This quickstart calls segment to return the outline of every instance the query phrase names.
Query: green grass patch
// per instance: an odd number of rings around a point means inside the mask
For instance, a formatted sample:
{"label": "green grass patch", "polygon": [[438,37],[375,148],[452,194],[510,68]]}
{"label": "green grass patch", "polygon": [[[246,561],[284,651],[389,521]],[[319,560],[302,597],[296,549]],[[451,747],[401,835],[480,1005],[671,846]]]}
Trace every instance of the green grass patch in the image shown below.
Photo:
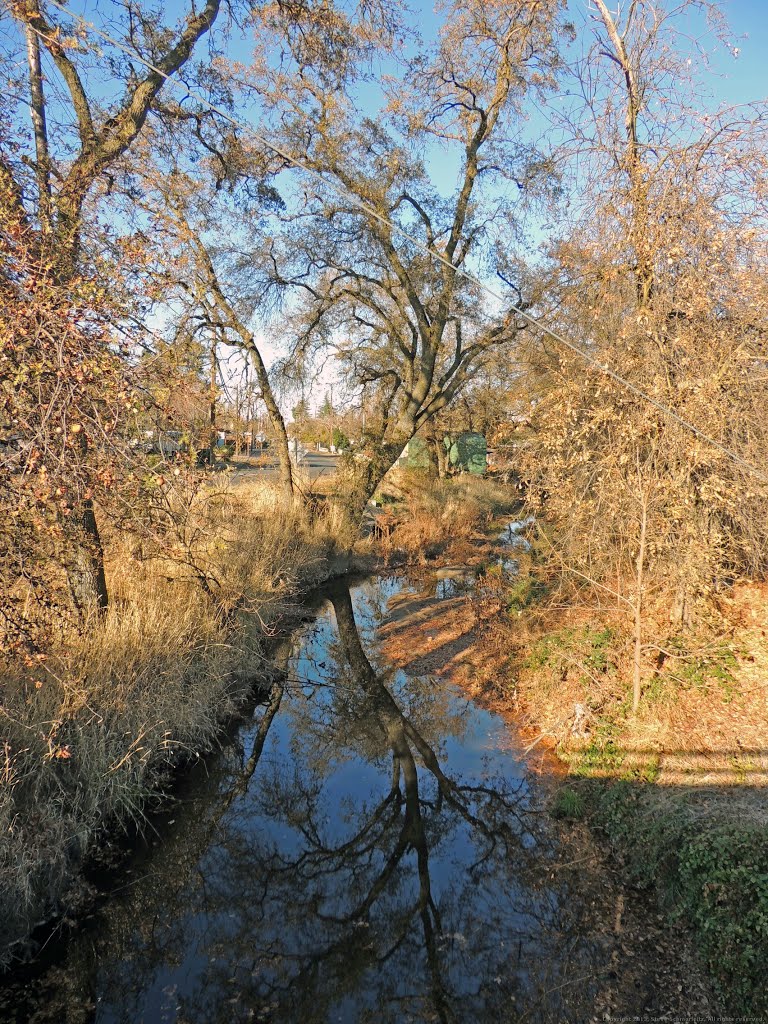
{"label": "green grass patch", "polygon": [[673,653],[680,651],[681,663],[670,673],[664,673],[659,680],[672,679],[683,689],[693,689],[710,690],[716,687],[720,689],[725,703],[731,703],[737,692],[737,684],[735,674],[738,664],[736,652],[726,643],[719,644],[704,654],[685,656],[686,646],[683,638],[675,637],[670,642],[670,648]]}
{"label": "green grass patch", "polygon": [[559,670],[575,663],[580,664],[594,674],[613,672],[616,667],[613,651],[616,639],[616,631],[610,627],[596,628],[585,626],[579,629],[565,628],[545,634],[533,643],[523,664],[524,668],[535,670],[547,667],[552,669]]}
{"label": "green grass patch", "polygon": [[597,735],[588,745],[580,749],[564,752],[563,756],[568,762],[572,773],[578,777],[587,778],[609,776],[615,777],[619,774],[626,756],[624,752],[611,737]]}
{"label": "green grass patch", "polygon": [[558,819],[581,820],[586,815],[587,804],[583,794],[574,788],[566,787],[558,791],[553,799],[550,810],[553,816]]}
{"label": "green grass patch", "polygon": [[515,577],[506,589],[506,608],[509,613],[515,612],[519,613],[531,605],[541,600],[546,592],[546,588],[542,581],[530,572]]}

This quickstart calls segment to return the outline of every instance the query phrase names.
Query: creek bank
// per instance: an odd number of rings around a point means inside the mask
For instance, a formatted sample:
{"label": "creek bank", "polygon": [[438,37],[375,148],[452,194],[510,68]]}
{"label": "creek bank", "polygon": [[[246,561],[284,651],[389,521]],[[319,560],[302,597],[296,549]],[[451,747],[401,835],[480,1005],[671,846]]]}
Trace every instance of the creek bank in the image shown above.
{"label": "creek bank", "polygon": [[[763,971],[768,958],[768,696],[764,690],[768,657],[763,639],[768,618],[768,596],[761,588],[736,589],[730,600],[732,630],[684,667],[677,685],[656,677],[646,689],[640,717],[630,716],[632,667],[622,655],[622,623],[614,616],[541,608],[537,600],[541,589],[531,560],[522,551],[522,569],[486,577],[479,592],[463,582],[460,566],[452,566],[449,577],[466,589],[432,605],[431,597],[417,610],[418,629],[393,627],[388,649],[393,659],[415,658],[416,667],[456,681],[521,727],[527,746],[548,780],[552,813],[576,834],[586,827],[603,840],[626,884],[648,894],[670,927],[686,926],[724,1005],[733,1013],[768,1020],[768,994]],[[428,642],[416,643],[419,628]]]}
{"label": "creek bank", "polygon": [[[134,702],[118,704],[114,692],[109,694],[109,711],[99,714],[98,698],[70,706],[70,714],[60,722],[46,771],[57,776],[51,807],[34,805],[36,778],[13,779],[0,798],[14,798],[17,807],[0,851],[0,916],[4,925],[0,945],[0,971],[30,961],[45,947],[92,912],[99,897],[89,878],[118,868],[152,815],[169,799],[187,772],[224,741],[262,693],[269,691],[274,673],[270,658],[276,644],[291,633],[307,614],[304,604],[316,589],[334,578],[371,570],[377,561],[371,554],[341,551],[331,538],[319,545],[295,544],[290,560],[283,552],[279,569],[284,579],[259,614],[241,617],[228,628],[217,624],[209,637],[199,643],[191,632],[181,669],[173,669],[179,692],[173,688],[163,704],[150,699],[142,710],[142,687],[138,688]],[[118,694],[123,683],[120,676],[159,664],[155,679],[147,681],[155,689],[165,674],[164,662],[151,651],[153,643],[162,647],[162,638],[150,638],[149,648],[121,661],[118,649],[112,679]],[[94,746],[110,744],[107,773],[119,778],[112,792],[105,790],[102,770],[89,766]],[[97,769],[100,796],[89,796],[88,787]],[[168,659],[176,654],[174,641],[168,641]],[[85,683],[74,679],[72,690]],[[6,743],[6,769],[9,762],[9,747]]]}
{"label": "creek bank", "polygon": [[412,675],[393,666],[381,645],[394,622],[416,624],[405,609],[425,623],[420,583],[391,575],[326,589],[317,615],[273,651],[279,682],[267,703],[191,779],[183,780],[173,807],[157,823],[156,843],[137,853],[112,897],[71,938],[49,970],[8,987],[0,997],[0,1011],[9,1024],[94,1021],[98,1024],[134,1024],[158,1020],[214,1024],[223,1008],[234,1024],[260,1018],[306,1024],[416,1021],[573,1024],[644,1014],[663,1020],[711,1013],[713,1004],[676,934],[661,931],[639,903],[619,887],[586,834],[583,846],[561,842],[543,808],[539,779],[531,775],[514,731],[448,679]]}

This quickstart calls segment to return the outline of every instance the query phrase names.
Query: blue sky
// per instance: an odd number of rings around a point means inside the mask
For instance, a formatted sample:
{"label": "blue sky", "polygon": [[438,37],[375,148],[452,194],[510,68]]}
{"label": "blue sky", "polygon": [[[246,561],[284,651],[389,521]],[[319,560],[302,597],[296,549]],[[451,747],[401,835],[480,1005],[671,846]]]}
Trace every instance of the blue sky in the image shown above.
{"label": "blue sky", "polygon": [[716,61],[720,75],[713,83],[717,96],[725,102],[739,103],[768,98],[768,0],[731,0],[724,9],[740,52],[735,60],[724,50],[720,50],[719,57]]}
{"label": "blue sky", "polygon": [[[731,29],[734,46],[738,47],[737,58],[712,34],[707,32],[703,18],[694,14],[689,16],[691,34],[697,37],[710,58],[710,72],[706,77],[712,105],[745,103],[768,98],[768,0],[725,0],[722,7]],[[433,39],[439,29],[440,17],[434,10],[434,2],[411,0],[412,22],[426,40]],[[109,29],[112,11],[112,0],[60,0],[76,11],[82,11],[85,17],[97,26]],[[451,192],[454,184],[451,178],[457,164],[443,153],[438,160],[432,161],[436,185],[445,193]],[[578,29],[584,26],[591,5],[589,0],[568,0],[568,14]],[[168,0],[165,6],[165,17],[168,22],[185,15],[189,9],[189,0]],[[228,48],[230,55],[239,60],[248,61],[249,41],[233,35]],[[534,112],[529,127],[529,133],[533,138],[540,134],[545,123],[544,119]],[[372,84],[360,93],[373,107],[377,101],[377,88]],[[108,77],[101,69],[99,88],[107,96],[110,92]],[[571,49],[575,56],[589,40],[582,35]],[[204,41],[198,44],[196,55],[198,59],[205,59],[206,45]],[[221,41],[220,27],[214,26],[213,36],[219,46]],[[660,0],[661,6],[676,6],[680,0]],[[610,7],[614,7],[620,0],[608,0]]]}
{"label": "blue sky", "polygon": [[[734,60],[727,51],[712,41],[714,63],[722,76],[713,82],[717,98],[727,102],[745,102],[768,97],[768,0],[725,0],[722,6],[740,50],[738,58]],[[96,25],[103,26],[109,22],[110,0],[61,0],[76,11],[81,12]],[[433,36],[439,23],[433,4],[429,2],[420,3],[411,1],[410,7],[413,13],[413,22],[422,32],[425,37]],[[589,7],[589,0],[568,0],[568,10],[575,22],[580,21]],[[164,5],[167,21],[171,20],[177,11],[179,16],[189,9],[187,0],[170,0]],[[246,56],[242,44],[236,44],[237,57]],[[615,6],[618,0],[609,0],[609,6]],[[666,0],[670,4],[677,0]]]}

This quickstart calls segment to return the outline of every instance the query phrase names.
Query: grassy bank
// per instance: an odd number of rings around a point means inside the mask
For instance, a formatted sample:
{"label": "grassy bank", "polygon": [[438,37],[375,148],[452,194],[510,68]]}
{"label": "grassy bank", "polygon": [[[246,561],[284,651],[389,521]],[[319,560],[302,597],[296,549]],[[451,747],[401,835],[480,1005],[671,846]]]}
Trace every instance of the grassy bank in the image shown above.
{"label": "grassy bank", "polygon": [[476,557],[478,535],[484,534],[500,516],[511,515],[519,500],[511,489],[492,480],[466,475],[438,480],[419,470],[398,470],[390,474],[382,493],[376,496],[382,507],[382,517],[388,527],[382,545],[386,554],[403,558],[412,563],[427,562],[445,554],[458,561]]}
{"label": "grassy bank", "polygon": [[534,556],[521,558],[520,573],[500,587],[492,617],[487,620],[488,676],[502,702],[512,707],[530,730],[532,747],[541,742],[553,747],[564,765],[565,775],[553,796],[552,811],[562,819],[584,819],[606,836],[631,883],[653,894],[665,912],[689,925],[698,948],[728,1011],[761,1019],[768,1017],[768,998],[763,971],[768,959],[768,650],[765,635],[768,618],[768,592],[756,584],[735,586],[696,630],[675,633],[660,607],[643,652],[642,698],[637,713],[632,710],[633,639],[631,618],[620,607],[583,587],[572,601],[540,575]]}
{"label": "grassy bank", "polygon": [[23,944],[33,927],[53,915],[73,912],[84,894],[80,867],[96,841],[141,818],[148,802],[181,759],[195,756],[215,743],[224,723],[237,711],[264,671],[264,643],[279,627],[302,588],[321,581],[336,569],[352,538],[343,516],[330,506],[312,516],[289,504],[270,486],[249,484],[230,489],[226,485],[198,487],[178,499],[176,513],[159,544],[145,538],[140,544],[115,531],[106,541],[113,601],[105,617],[42,656],[0,663],[4,744],[0,754],[0,918],[4,922],[0,965],[24,951]]}
{"label": "grassy bank", "polygon": [[[549,577],[532,528],[530,551],[524,544],[514,547],[515,571],[505,571],[488,545],[499,515],[515,513],[511,492],[485,480],[428,481],[423,474],[404,473],[385,501],[382,514],[392,526],[385,540],[391,554],[419,562],[449,561],[475,567],[484,576],[472,599],[475,626],[471,654],[467,654],[466,623],[430,618],[443,669],[447,653],[456,649],[455,674],[474,692],[483,690],[529,729],[531,748],[541,744],[556,750],[564,775],[553,784],[552,811],[558,818],[584,820],[608,840],[630,884],[647,892],[671,920],[685,923],[728,1011],[758,1020],[768,1017],[764,968],[768,960],[768,688],[768,588],[743,583],[720,595],[696,628],[675,629],[662,602],[647,605],[642,660],[642,696],[637,713],[633,712],[633,621],[625,606],[597,588],[564,586],[561,574]],[[421,624],[400,634],[400,654],[410,664]]]}

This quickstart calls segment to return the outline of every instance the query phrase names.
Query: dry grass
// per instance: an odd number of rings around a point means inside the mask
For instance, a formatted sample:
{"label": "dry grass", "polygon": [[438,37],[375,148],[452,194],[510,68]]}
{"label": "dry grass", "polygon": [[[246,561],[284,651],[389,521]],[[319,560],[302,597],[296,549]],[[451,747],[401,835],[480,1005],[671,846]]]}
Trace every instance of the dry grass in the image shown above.
{"label": "dry grass", "polygon": [[37,922],[70,906],[77,896],[78,866],[100,832],[140,819],[147,800],[179,757],[193,756],[214,743],[224,721],[236,710],[260,673],[264,637],[274,628],[296,589],[328,576],[335,555],[351,540],[350,526],[332,505],[311,514],[287,502],[270,485],[250,484],[231,490],[221,485],[196,492],[184,506],[184,516],[161,542],[138,546],[127,537],[112,536],[108,549],[112,604],[105,618],[42,657],[29,657],[27,665],[0,661],[0,684],[3,744],[0,750],[0,916],[4,923],[5,948],[0,951],[0,963]]}
{"label": "dry grass", "polygon": [[472,536],[487,529],[496,515],[513,506],[515,499],[510,489],[492,481],[466,475],[451,479],[441,480],[432,479],[422,472],[402,470],[393,475],[390,487],[395,497],[405,501],[405,510],[397,516],[399,521],[389,540],[390,546],[406,553],[409,558],[425,559],[434,557],[449,546],[469,541]]}
{"label": "dry grass", "polygon": [[[578,611],[560,612],[556,624],[541,632],[516,622],[514,644],[516,650],[515,693],[531,724],[556,742],[577,771],[587,757],[586,772],[593,775],[649,778],[661,785],[702,786],[764,786],[768,784],[768,689],[765,685],[768,649],[759,631],[727,631],[725,636],[692,639],[684,654],[666,659],[657,671],[649,658],[641,704],[637,716],[631,713],[630,683],[632,670],[629,623],[614,615],[597,617]],[[599,749],[609,749],[609,755],[601,759]]]}
{"label": "dry grass", "polygon": [[733,787],[764,787],[768,781],[768,586],[738,585],[696,632],[674,633],[665,606],[648,611],[643,656],[643,690],[638,714],[632,714],[633,626],[630,616],[613,602],[599,604],[602,594],[567,592],[541,576],[541,565],[522,553],[517,577],[500,579],[495,590],[486,585],[484,598],[474,598],[475,614],[484,621],[488,693],[511,705],[535,736],[558,748],[574,769],[593,776],[651,779],[662,785]]}

